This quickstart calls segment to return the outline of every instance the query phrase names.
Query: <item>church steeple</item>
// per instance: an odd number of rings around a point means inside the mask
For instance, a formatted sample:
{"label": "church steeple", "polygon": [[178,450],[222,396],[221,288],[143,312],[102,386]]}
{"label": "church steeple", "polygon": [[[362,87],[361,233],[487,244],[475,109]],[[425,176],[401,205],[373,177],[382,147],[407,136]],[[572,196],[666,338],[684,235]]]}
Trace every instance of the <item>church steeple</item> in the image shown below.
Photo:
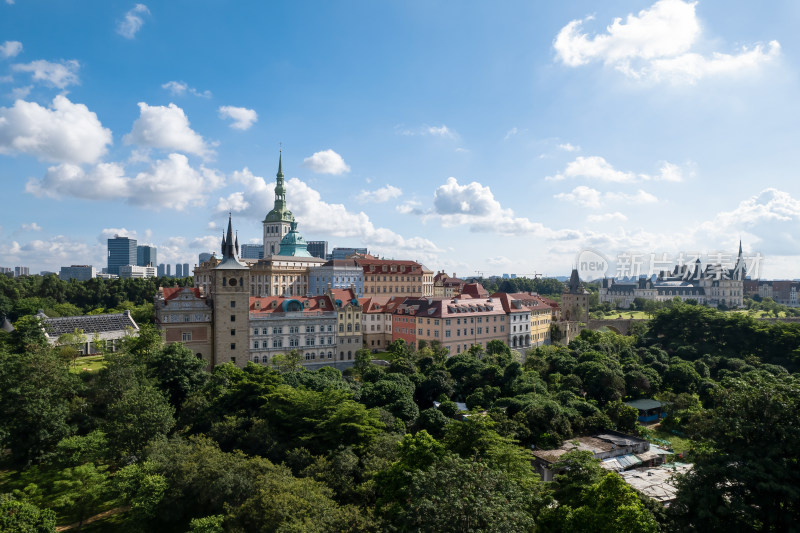
{"label": "church steeple", "polygon": [[279,155],[279,162],[278,171],[276,175],[276,180],[274,200],[274,207],[267,215],[264,222],[286,222],[287,224],[295,220],[292,214],[287,208],[286,199],[286,192],[284,178],[284,174],[282,170],[282,151]]}
{"label": "church steeple", "polygon": [[222,254],[221,263],[215,268],[219,269],[242,268],[247,268],[244,264],[239,261],[238,256],[239,251],[238,240],[238,235],[235,236],[232,226],[232,217],[229,212],[229,221],[226,234],[223,236],[222,243]]}

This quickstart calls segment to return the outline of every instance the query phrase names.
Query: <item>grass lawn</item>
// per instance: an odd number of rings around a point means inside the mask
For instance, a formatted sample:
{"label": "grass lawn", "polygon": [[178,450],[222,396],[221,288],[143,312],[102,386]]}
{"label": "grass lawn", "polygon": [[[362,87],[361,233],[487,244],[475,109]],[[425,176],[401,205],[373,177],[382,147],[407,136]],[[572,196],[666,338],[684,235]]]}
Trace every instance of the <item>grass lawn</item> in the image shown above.
{"label": "grass lawn", "polygon": [[609,313],[606,313],[604,319],[609,320],[614,319],[618,319],[621,314],[623,319],[650,319],[651,317],[646,312],[642,311],[613,311]]}
{"label": "grass lawn", "polygon": [[74,363],[70,365],[70,371],[74,373],[79,373],[83,371],[96,372],[107,365],[103,355],[94,355],[92,356],[83,356],[78,358]]}

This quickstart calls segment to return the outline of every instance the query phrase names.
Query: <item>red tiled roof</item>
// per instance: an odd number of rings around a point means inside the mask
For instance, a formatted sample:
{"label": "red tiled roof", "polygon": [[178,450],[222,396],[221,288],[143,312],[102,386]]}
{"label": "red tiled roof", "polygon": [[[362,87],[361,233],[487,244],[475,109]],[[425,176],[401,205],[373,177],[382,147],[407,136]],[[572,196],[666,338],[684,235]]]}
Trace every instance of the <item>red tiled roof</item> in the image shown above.
{"label": "red tiled roof", "polygon": [[163,295],[164,301],[167,301],[175,298],[180,292],[185,290],[194,293],[194,296],[198,298],[204,298],[200,288],[192,287],[162,287],[161,291]]}
{"label": "red tiled roof", "polygon": [[462,293],[464,295],[469,295],[476,298],[486,298],[490,296],[487,290],[479,283],[468,283],[463,286]]}
{"label": "red tiled roof", "polygon": [[259,315],[284,312],[284,302],[295,300],[300,302],[303,305],[302,312],[330,312],[335,311],[333,304],[327,296],[314,296],[309,298],[303,297],[294,297],[273,296],[269,297],[249,297],[249,313]]}

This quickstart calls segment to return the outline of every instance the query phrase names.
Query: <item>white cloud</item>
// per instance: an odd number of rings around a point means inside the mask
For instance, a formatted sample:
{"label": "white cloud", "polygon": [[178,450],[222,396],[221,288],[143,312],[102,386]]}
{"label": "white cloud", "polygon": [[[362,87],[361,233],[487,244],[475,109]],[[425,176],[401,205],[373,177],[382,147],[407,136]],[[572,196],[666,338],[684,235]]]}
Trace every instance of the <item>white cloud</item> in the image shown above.
{"label": "white cloud", "polygon": [[316,173],[339,175],[346,172],[349,172],[350,168],[344,161],[340,155],[331,149],[318,152],[303,160],[303,165]]}
{"label": "white cloud", "polygon": [[722,240],[726,240],[732,244],[740,236],[752,246],[757,246],[763,253],[781,255],[797,255],[800,243],[797,230],[800,225],[800,200],[793,198],[789,193],[773,188],[766,188],[757,195],[742,201],[735,209],[717,214],[714,219],[701,223],[696,231],[700,235]]}
{"label": "white cloud", "polygon": [[20,228],[24,231],[41,231],[42,227],[35,222],[29,223],[31,224],[23,223]]}
{"label": "white cloud", "polygon": [[426,128],[429,135],[437,136],[447,138],[455,138],[456,134],[450,130],[445,124],[438,126],[427,126]]}
{"label": "white cloud", "polygon": [[554,42],[557,57],[567,66],[576,67],[595,61],[599,61],[620,71],[630,78],[681,83],[692,83],[703,77],[720,74],[731,74],[750,70],[780,55],[780,45],[775,41],[769,42],[769,50],[765,52],[763,46],[759,44],[750,49],[743,47],[740,53],[732,55],[715,52],[708,58],[690,50],[697,44],[702,32],[700,23],[695,13],[696,2],[680,0],[659,0],[647,9],[641,10],[637,15],[629,14],[626,19],[615,18],[604,33],[591,36],[583,31],[583,24],[593,18],[571,21],[561,29]]}
{"label": "white cloud", "polygon": [[75,264],[75,258],[80,258],[98,266],[105,266],[103,259],[105,252],[105,241],[102,245],[90,246],[84,242],[74,240],[63,235],[58,235],[46,240],[34,240],[21,244],[16,241],[0,241],[0,254],[8,264],[20,264],[30,266],[33,273],[44,268],[54,269],[61,265]]}
{"label": "white cloud", "polygon": [[563,143],[558,145],[558,148],[564,151],[571,152],[579,151],[581,150],[580,146],[576,146],[571,144],[572,143]]}
{"label": "white cloud", "polygon": [[610,202],[616,202],[629,204],[640,204],[657,202],[657,198],[653,195],[642,190],[638,190],[636,193],[632,194],[620,192],[610,192],[602,193],[595,189],[585,186],[579,186],[574,188],[571,192],[555,194],[554,198],[572,203],[589,208],[600,208]]}
{"label": "white cloud", "polygon": [[619,212],[615,212],[611,213],[608,213],[592,215],[587,216],[587,221],[595,223],[610,221],[626,221],[627,217],[623,214]]}
{"label": "white cloud", "polygon": [[396,206],[396,211],[402,214],[410,214],[421,215],[425,213],[420,208],[422,204],[418,201],[414,200],[410,200]]}
{"label": "white cloud", "polygon": [[203,205],[207,197],[207,193],[222,186],[224,179],[217,171],[202,166],[198,169],[192,168],[185,155],[173,153],[165,159],[154,162],[148,169],[131,178],[125,176],[124,168],[118,163],[101,163],[85,171],[81,167],[70,164],[63,164],[49,168],[44,178],[38,180],[33,178],[28,181],[25,191],[39,197],[45,196],[58,199],[66,196],[94,200],[125,200],[132,204],[157,209],[164,207],[182,210],[189,206]]}
{"label": "white cloud", "polygon": [[201,165],[198,169],[193,168],[185,155],[172,153],[165,159],[156,162],[146,171],[138,173],[129,183],[130,191],[129,201],[134,204],[149,207],[158,208],[163,207],[182,210],[189,206],[199,206],[205,203],[207,193],[222,186],[225,178],[215,170],[207,168]]}
{"label": "white cloud", "polygon": [[5,41],[0,47],[0,57],[5,58],[9,58],[14,57],[22,51],[23,47],[21,42],[17,41]]}
{"label": "white cloud", "polygon": [[359,195],[357,195],[356,200],[362,203],[383,203],[395,198],[402,196],[402,190],[394,186],[387,184],[387,185],[376,190],[372,191],[368,191],[362,190]]}
{"label": "white cloud", "polygon": [[258,116],[255,110],[242,107],[226,106],[221,106],[218,111],[221,118],[231,118],[234,122],[229,126],[234,129],[247,130],[258,120]]}
{"label": "white cloud", "polygon": [[61,198],[67,196],[95,200],[108,200],[118,198],[126,198],[129,194],[129,179],[124,176],[124,168],[118,163],[101,163],[91,168],[87,174],[80,166],[68,163],[64,163],[49,168],[41,180],[31,178],[26,185],[25,191],[39,197]]}
{"label": "white cloud", "polygon": [[107,239],[118,237],[127,237],[133,239],[138,239],[136,230],[129,230],[125,228],[103,228],[98,238],[98,242],[102,244],[107,244]]}
{"label": "white cloud", "polygon": [[143,4],[137,4],[124,15],[124,19],[120,21],[117,27],[117,33],[128,39],[133,39],[144,23],[143,15],[147,15],[150,13],[148,8]]}
{"label": "white cloud", "polygon": [[125,143],[167,150],[174,150],[207,157],[214,153],[199,134],[192,130],[187,116],[181,108],[172,103],[167,106],[151,106],[141,101],[138,105],[140,109],[140,117],[134,122],[131,132],[122,137]]}
{"label": "white cloud", "polygon": [[11,95],[12,99],[17,100],[22,100],[26,99],[29,95],[33,88],[32,84],[27,86],[19,87],[12,88]]}
{"label": "white cloud", "polygon": [[170,81],[161,85],[162,88],[167,90],[174,96],[183,96],[187,91],[191,94],[203,98],[212,98],[212,93],[208,90],[206,90],[201,92],[182,81]]}
{"label": "white cloud", "polygon": [[503,208],[493,195],[489,187],[476,182],[460,185],[455,177],[450,177],[445,184],[437,188],[434,193],[433,210],[424,217],[438,219],[444,227],[469,225],[471,232],[488,232],[509,235],[532,234],[551,239],[573,239],[579,236],[578,232],[571,230],[554,230],[523,217],[515,217],[511,209]]}
{"label": "white cloud", "polygon": [[[414,253],[416,258],[422,260],[426,258],[431,259],[442,251],[429,239],[418,237],[406,238],[387,228],[376,227],[364,212],[352,213],[342,204],[331,204],[322,200],[320,193],[297,178],[292,178],[286,182],[288,204],[299,224],[299,230],[308,240],[313,235],[325,235],[356,240],[378,253],[394,254],[399,253]],[[246,168],[232,174],[231,180],[242,184],[245,190],[242,195],[248,199],[247,206],[241,205],[242,210],[230,210],[258,220],[264,219],[265,206],[271,206],[274,196],[274,185],[255,175]],[[218,206],[221,210],[237,207],[229,195]]]}
{"label": "white cloud", "polygon": [[518,135],[518,131],[517,127],[513,127],[504,135],[504,140],[507,140],[514,136]]}
{"label": "white cloud", "polygon": [[242,212],[247,210],[251,204],[244,199],[244,192],[233,192],[225,198],[219,198],[216,208],[216,211],[221,212]]}
{"label": "white cloud", "polygon": [[69,85],[79,84],[79,79],[77,73],[80,67],[78,60],[63,60],[57,63],[51,62],[44,60],[37,60],[32,62],[24,64],[16,64],[12,65],[12,70],[16,72],[27,72],[32,73],[32,80],[40,82],[44,82],[58,88],[63,89]]}
{"label": "white cloud", "polygon": [[219,249],[221,240],[219,236],[215,236],[209,235],[207,236],[198,237],[190,241],[189,246],[192,248],[205,251],[216,251]]}
{"label": "white cloud", "polygon": [[36,103],[17,100],[12,108],[0,107],[0,153],[5,154],[26,153],[42,159],[59,162],[82,163],[92,163],[106,153],[106,145],[113,143],[110,129],[103,128],[95,113],[91,112],[85,105],[72,103],[66,96],[58,95],[53,100],[52,109],[45,108]]}
{"label": "white cloud", "polygon": [[443,124],[440,126],[436,126],[424,125],[414,129],[407,128],[402,125],[396,125],[395,130],[398,134],[406,136],[433,136],[451,139],[458,139],[458,134],[454,131]]}
{"label": "white cloud", "polygon": [[682,181],[683,173],[680,167],[667,161],[662,162],[658,174],[652,175],[641,173],[637,174],[629,171],[621,171],[616,169],[601,156],[578,156],[575,160],[569,163],[563,172],[544,178],[549,181],[559,181],[569,178],[581,178],[606,182],[623,183],[629,183],[637,181],[645,181],[656,180],[676,182]]}

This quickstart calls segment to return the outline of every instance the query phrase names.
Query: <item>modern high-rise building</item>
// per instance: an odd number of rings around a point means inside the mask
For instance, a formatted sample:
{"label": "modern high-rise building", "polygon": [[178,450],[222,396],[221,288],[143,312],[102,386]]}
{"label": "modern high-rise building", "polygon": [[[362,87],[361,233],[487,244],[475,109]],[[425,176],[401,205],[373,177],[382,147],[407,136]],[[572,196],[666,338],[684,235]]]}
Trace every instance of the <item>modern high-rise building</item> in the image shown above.
{"label": "modern high-rise building", "polygon": [[263,254],[264,249],[263,245],[255,244],[242,244],[241,249],[240,258],[245,259],[263,259],[264,255]]}
{"label": "modern high-rise building", "polygon": [[166,269],[165,264],[162,263],[158,265],[157,270],[157,276],[162,277],[166,276]]}
{"label": "modern high-rise building", "polygon": [[137,265],[137,240],[126,237],[121,237],[115,234],[115,237],[108,239],[108,274],[119,275],[119,267],[126,265]]}
{"label": "modern high-rise building", "polygon": [[145,266],[145,267],[134,265],[124,265],[119,268],[119,276],[121,279],[138,278],[148,278],[156,276],[156,268],[151,266]]}
{"label": "modern high-rise building", "polygon": [[30,271],[29,267],[25,266],[19,266],[15,267],[14,272],[15,277],[25,276],[29,276],[30,275]]}
{"label": "modern high-rise building", "polygon": [[175,273],[175,277],[179,278],[183,277],[183,265],[179,263],[178,263],[174,266],[176,266]]}
{"label": "modern high-rise building", "polygon": [[138,245],[137,248],[137,266],[157,266],[157,251],[156,247],[148,245]]}
{"label": "modern high-rise building", "polygon": [[59,279],[66,281],[73,279],[80,281],[86,281],[93,278],[97,275],[96,269],[90,265],[73,265],[68,267],[64,266],[61,267],[59,275]]}
{"label": "modern high-rise building", "polygon": [[171,264],[166,264],[165,266],[166,268],[165,272],[165,276],[170,277],[172,276],[171,271]]}
{"label": "modern high-rise building", "polygon": [[308,249],[309,253],[314,257],[325,259],[327,255],[328,251],[328,241],[307,241]]}
{"label": "modern high-rise building", "polygon": [[193,275],[192,274],[189,268],[189,263],[184,263],[182,264],[183,270],[183,277],[187,277],[191,275]]}

